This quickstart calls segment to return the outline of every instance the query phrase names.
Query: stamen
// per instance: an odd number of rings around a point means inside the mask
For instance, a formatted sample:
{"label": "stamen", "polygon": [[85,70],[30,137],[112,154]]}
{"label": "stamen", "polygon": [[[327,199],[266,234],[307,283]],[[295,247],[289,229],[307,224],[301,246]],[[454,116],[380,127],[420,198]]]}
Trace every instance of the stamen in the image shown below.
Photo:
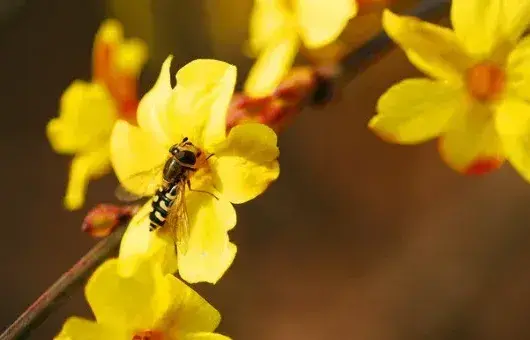
{"label": "stamen", "polygon": [[499,98],[505,87],[505,74],[503,69],[494,63],[488,62],[482,62],[467,70],[465,77],[466,86],[471,96],[477,100],[482,102],[495,100]]}

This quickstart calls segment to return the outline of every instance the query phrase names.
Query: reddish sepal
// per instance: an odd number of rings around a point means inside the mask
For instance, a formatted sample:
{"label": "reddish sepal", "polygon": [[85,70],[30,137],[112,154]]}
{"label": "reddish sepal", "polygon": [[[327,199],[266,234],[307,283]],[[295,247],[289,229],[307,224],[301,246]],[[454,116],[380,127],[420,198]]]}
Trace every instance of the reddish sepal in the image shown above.
{"label": "reddish sepal", "polygon": [[82,226],[82,231],[87,233],[94,237],[99,238],[107,236],[118,226],[131,218],[138,210],[140,206],[134,205],[121,206],[110,204],[99,204],[90,211],[89,212],[84,219]]}

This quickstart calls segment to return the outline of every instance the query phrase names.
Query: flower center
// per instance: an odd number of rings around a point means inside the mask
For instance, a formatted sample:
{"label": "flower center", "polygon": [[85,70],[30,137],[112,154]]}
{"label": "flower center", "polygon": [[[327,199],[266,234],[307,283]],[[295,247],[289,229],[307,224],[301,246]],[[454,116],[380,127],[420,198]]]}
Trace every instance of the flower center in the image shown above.
{"label": "flower center", "polygon": [[505,87],[505,74],[503,69],[494,63],[486,61],[478,64],[468,69],[465,75],[465,80],[467,89],[471,96],[477,100],[483,102],[498,99]]}
{"label": "flower center", "polygon": [[153,330],[143,330],[145,331],[140,331],[135,333],[132,338],[132,340],[162,340],[164,339],[164,335],[161,331]]}

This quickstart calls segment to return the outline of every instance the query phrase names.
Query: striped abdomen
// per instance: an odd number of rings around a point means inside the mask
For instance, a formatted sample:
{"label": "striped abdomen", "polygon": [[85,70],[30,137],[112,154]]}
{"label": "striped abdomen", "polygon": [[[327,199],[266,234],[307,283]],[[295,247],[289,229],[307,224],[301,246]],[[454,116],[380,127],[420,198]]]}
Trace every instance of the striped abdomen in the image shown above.
{"label": "striped abdomen", "polygon": [[150,220],[149,230],[152,231],[157,229],[163,226],[166,220],[168,213],[168,211],[171,206],[176,198],[177,194],[178,186],[174,185],[167,189],[163,188],[159,188],[155,194],[152,200],[152,210],[149,215],[149,222]]}

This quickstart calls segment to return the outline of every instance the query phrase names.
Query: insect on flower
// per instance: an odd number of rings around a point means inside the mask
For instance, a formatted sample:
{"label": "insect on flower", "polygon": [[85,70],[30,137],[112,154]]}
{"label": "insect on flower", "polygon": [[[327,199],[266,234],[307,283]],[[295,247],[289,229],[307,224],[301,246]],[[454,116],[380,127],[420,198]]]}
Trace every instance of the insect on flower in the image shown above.
{"label": "insect on flower", "polygon": [[[141,180],[143,188],[141,195],[131,193],[121,185],[116,190],[117,199],[128,202],[138,200],[145,196],[152,196],[151,209],[149,213],[149,230],[154,231],[165,226],[173,239],[176,246],[183,255],[186,251],[190,233],[189,221],[186,206],[185,195],[186,187],[191,191],[201,192],[217,198],[214,194],[206,191],[191,189],[190,175],[198,169],[197,164],[202,152],[185,137],[181,142],[170,147],[169,156],[165,162],[154,168],[131,176],[130,179]],[[204,160],[214,156],[210,154]],[[160,173],[163,178],[160,180]]]}

